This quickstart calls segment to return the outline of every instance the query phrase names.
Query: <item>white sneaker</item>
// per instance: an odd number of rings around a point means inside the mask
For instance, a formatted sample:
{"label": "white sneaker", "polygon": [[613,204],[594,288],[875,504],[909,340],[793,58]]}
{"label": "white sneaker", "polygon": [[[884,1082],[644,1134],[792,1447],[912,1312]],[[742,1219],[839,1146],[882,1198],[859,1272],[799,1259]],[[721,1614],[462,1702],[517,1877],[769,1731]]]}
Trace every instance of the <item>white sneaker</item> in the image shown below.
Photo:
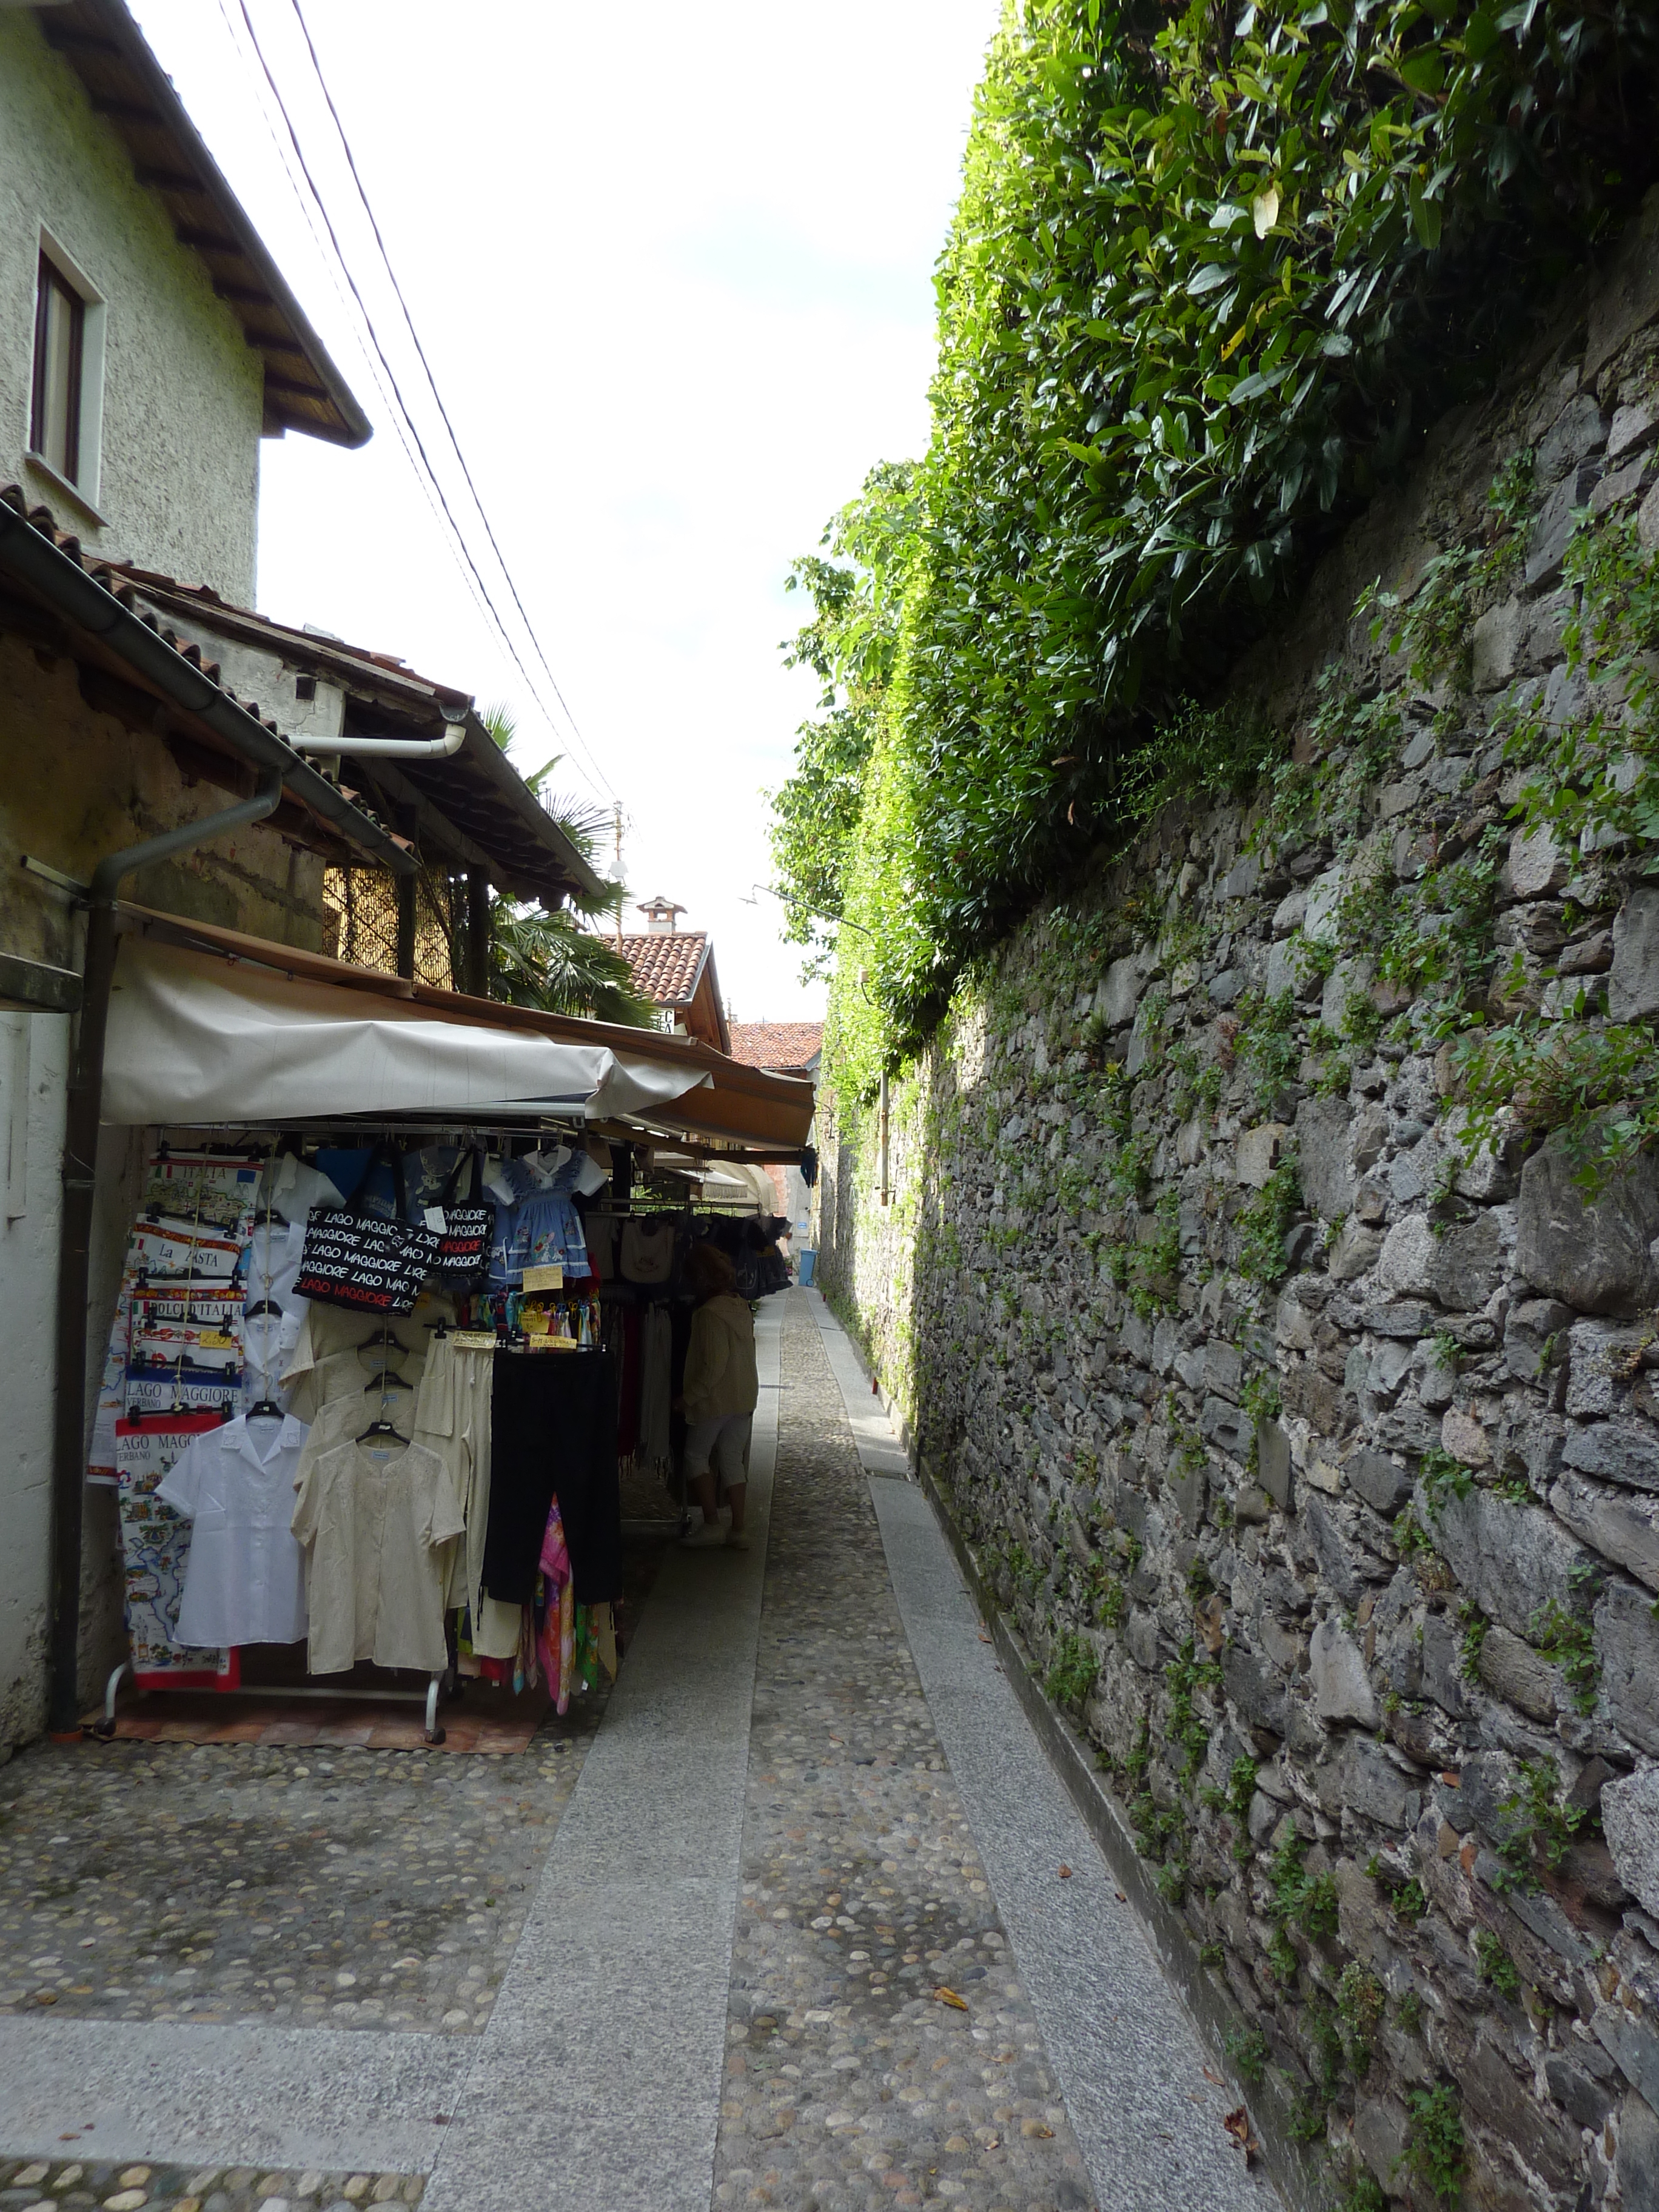
{"label": "white sneaker", "polygon": [[750,1547],[750,1539],[744,1530],[727,1530],[725,1540],[726,1547],[739,1552],[746,1552]]}
{"label": "white sneaker", "polygon": [[710,1523],[706,1522],[680,1539],[681,1548],[691,1549],[722,1547],[726,1541],[726,1533],[717,1522]]}

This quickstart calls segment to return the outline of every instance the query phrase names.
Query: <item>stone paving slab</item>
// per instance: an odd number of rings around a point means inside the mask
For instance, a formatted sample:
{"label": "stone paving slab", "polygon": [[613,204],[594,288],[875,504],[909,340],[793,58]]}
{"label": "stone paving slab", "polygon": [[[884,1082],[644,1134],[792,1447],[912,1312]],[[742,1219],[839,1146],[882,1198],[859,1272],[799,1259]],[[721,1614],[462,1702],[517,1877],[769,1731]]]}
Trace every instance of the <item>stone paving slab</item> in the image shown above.
{"label": "stone paving slab", "polygon": [[477,2039],[233,2027],[18,2019],[0,2022],[0,2144],[9,2155],[51,2158],[73,2141],[82,2158],[245,2166],[425,2172],[434,2165],[478,2048]]}
{"label": "stone paving slab", "polygon": [[[742,1834],[743,1795],[777,1426],[777,1391],[763,1388],[750,1454],[750,1551],[675,1552],[665,1561],[599,1737],[557,1834],[528,1922],[432,2179],[428,2212],[708,2212]],[[777,1381],[779,1299],[763,1305],[756,1334],[762,1383]]]}
{"label": "stone paving slab", "polygon": [[811,1290],[799,1293],[809,1318],[820,1330],[824,1354],[835,1381],[861,1465],[870,1473],[908,1478],[909,1457],[889,1413],[874,1389],[854,1346],[819,1291]]}
{"label": "stone paving slab", "polygon": [[787,1301],[779,1463],[747,1780],[743,1891],[736,1938],[714,2194],[717,2205],[772,2204],[805,2212],[950,2203],[981,2212],[1066,2212],[1095,2201],[1085,2167],[904,1638],[862,1468],[812,1310],[799,1294]]}
{"label": "stone paving slab", "polygon": [[1147,2206],[1182,2207],[1182,2212],[1268,2212],[1279,2200],[1263,2176],[1250,2172],[1222,2124],[1236,2100],[1206,2062],[1194,2028],[1162,1972],[1098,1847],[1033,1734],[988,1643],[926,1497],[914,1486],[878,1481],[870,1486],[904,1623],[931,1711],[967,1806],[1093,2174],[1102,2212],[1144,2212]]}

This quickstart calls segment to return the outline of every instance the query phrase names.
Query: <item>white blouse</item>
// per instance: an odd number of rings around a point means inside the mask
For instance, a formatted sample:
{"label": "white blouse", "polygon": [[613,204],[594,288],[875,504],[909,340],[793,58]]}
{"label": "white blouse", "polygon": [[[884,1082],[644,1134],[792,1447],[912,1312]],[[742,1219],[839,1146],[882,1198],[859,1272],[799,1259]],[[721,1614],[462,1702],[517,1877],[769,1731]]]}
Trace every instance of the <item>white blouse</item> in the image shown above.
{"label": "white blouse", "polygon": [[292,1644],[307,1634],[302,1549],[290,1529],[295,1484],[307,1427],[292,1416],[250,1421],[244,1415],[194,1438],[159,1486],[156,1495],[192,1522],[190,1556],[173,1642],[193,1648],[228,1648],[258,1643]]}

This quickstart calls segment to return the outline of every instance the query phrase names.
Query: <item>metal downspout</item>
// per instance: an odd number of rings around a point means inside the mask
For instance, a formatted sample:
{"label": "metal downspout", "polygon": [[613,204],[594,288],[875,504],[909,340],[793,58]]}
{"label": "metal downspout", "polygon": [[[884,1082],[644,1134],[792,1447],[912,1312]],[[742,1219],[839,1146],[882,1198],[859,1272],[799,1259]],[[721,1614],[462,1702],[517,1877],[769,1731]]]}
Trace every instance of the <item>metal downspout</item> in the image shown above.
{"label": "metal downspout", "polygon": [[108,1008],[116,951],[114,906],[124,878],[233,829],[270,815],[281,800],[284,777],[279,766],[264,769],[256,796],[114,854],[100,862],[90,882],[82,1006],[68,1089],[57,1305],[57,1348],[52,1498],[52,1601],[48,1726],[54,1736],[79,1734],[78,1675],[86,1407],[88,1304],[94,1187]]}

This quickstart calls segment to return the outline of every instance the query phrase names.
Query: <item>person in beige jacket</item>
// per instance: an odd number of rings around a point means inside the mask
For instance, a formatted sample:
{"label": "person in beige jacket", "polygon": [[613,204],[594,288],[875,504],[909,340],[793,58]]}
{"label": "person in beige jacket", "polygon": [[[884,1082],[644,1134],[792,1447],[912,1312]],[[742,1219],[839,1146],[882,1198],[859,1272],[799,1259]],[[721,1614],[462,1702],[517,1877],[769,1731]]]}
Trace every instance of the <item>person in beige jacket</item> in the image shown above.
{"label": "person in beige jacket", "polygon": [[[685,1473],[702,1512],[702,1524],[682,1540],[691,1549],[724,1545],[740,1551],[749,1548],[744,1528],[747,1461],[758,1388],[753,1318],[747,1303],[736,1295],[734,1267],[727,1256],[710,1243],[696,1245],[687,1261],[687,1279],[699,1302],[693,1315],[680,1405],[687,1422]],[[718,1517],[717,1478],[732,1511],[729,1534],[722,1532]]]}

